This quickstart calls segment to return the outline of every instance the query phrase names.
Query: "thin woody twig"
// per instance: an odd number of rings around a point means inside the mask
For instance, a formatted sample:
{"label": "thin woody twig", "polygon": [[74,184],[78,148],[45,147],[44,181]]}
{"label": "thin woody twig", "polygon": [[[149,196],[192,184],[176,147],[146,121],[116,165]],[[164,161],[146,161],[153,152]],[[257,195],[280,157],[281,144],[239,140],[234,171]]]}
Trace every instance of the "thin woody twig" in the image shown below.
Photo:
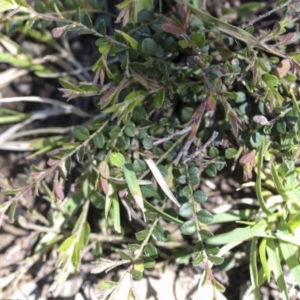
{"label": "thin woody twig", "polygon": [[170,135],[170,136],[163,138],[160,139],[154,142],[153,145],[157,146],[158,145],[170,140],[171,139],[176,136],[178,135],[182,135],[188,132],[192,129],[193,125],[191,125],[187,127]]}
{"label": "thin woody twig", "polygon": [[191,126],[191,131],[188,137],[188,139],[179,153],[173,163],[174,163],[175,167],[178,164],[182,157],[184,161],[188,154],[188,151],[196,135],[202,119],[204,112],[206,111],[207,101],[209,98],[210,94],[210,90],[209,89],[205,97],[205,98],[194,113],[192,117],[193,123]]}
{"label": "thin woody twig", "polygon": [[190,147],[197,132],[200,124],[201,122],[201,118],[200,118],[195,122],[194,122],[191,128],[191,131],[188,137],[188,139],[187,141],[179,153],[174,161],[174,164],[175,166],[178,165],[179,162],[182,157],[184,158],[187,156],[188,150]]}
{"label": "thin woody twig", "polygon": [[219,133],[215,131],[208,141],[205,144],[198,147],[197,148],[195,152],[184,160],[184,163],[188,162],[194,159],[204,150],[217,138],[218,134]]}
{"label": "thin woody twig", "polygon": [[256,18],[255,18],[246,25],[242,27],[246,28],[251,26],[258,21],[264,18],[269,16],[270,15],[274,12],[283,8],[286,6],[288,6],[292,1],[290,0],[285,3],[275,7],[275,8],[262,15],[261,15]]}

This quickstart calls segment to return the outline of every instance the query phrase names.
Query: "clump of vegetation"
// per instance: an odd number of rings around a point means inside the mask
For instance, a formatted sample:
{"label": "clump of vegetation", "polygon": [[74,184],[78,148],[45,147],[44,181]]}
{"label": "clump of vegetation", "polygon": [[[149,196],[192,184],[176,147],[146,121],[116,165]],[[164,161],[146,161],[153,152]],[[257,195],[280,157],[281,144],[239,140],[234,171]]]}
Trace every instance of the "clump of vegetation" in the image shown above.
{"label": "clump of vegetation", "polygon": [[[15,210],[29,193],[40,197],[50,205],[46,217],[30,212],[30,220],[19,214],[17,223],[36,232],[37,240],[31,256],[25,261],[25,272],[46,254],[56,253],[56,276],[52,288],[57,296],[69,276],[79,271],[83,253],[91,250],[94,258],[93,274],[108,271],[120,266],[128,268],[125,275],[137,280],[142,278],[145,269],[151,268],[168,253],[179,263],[182,256],[193,266],[203,265],[204,271],[200,286],[210,282],[214,289],[224,292],[225,288],[213,275],[214,266],[222,267],[239,245],[247,245],[251,286],[248,292],[260,299],[260,287],[274,278],[283,299],[290,299],[291,294],[284,278],[283,269],[287,267],[298,286],[300,282],[299,252],[299,169],[296,164],[299,154],[299,90],[300,56],[294,44],[300,39],[295,26],[300,8],[298,1],[280,1],[274,11],[280,12],[280,19],[268,27],[257,30],[254,23],[263,21],[272,11],[246,24],[246,17],[263,8],[262,3],[246,3],[237,8],[226,6],[222,7],[221,16],[235,19],[239,24],[234,26],[206,12],[192,1],[170,1],[126,0],[116,5],[117,16],[110,13],[102,1],[46,1],[0,0],[3,31],[1,42],[6,50],[0,56],[2,62],[42,77],[53,77],[59,67],[58,58],[76,67],[63,53],[62,40],[72,34],[87,35],[94,39],[99,53],[97,60],[91,68],[81,70],[81,77],[72,72],[59,72],[60,91],[67,102],[56,101],[40,97],[2,98],[1,103],[23,100],[40,102],[51,107],[38,112],[23,113],[0,107],[2,124],[16,123],[1,134],[0,139],[4,146],[10,138],[18,145],[26,135],[27,150],[33,151],[29,158],[47,158],[47,167],[32,165],[28,185],[19,188],[11,187],[2,192],[10,195],[0,206],[1,219],[14,221]],[[234,170],[242,166],[244,179],[241,189],[251,185],[256,193],[257,205],[214,214],[204,206],[209,198],[202,185],[202,178],[217,178]],[[22,34],[57,51],[51,58],[36,59],[12,40],[15,34]],[[15,133],[23,127],[37,120],[65,114],[77,116],[72,128],[41,128]],[[101,282],[102,295],[113,299],[124,278],[117,282],[105,280]],[[176,224],[184,236],[192,236],[184,243],[177,243],[163,225],[167,223]],[[104,252],[103,243],[112,241],[115,236],[121,243],[109,250],[118,253],[118,259],[109,259]],[[213,234],[209,225],[235,222],[236,226],[221,234]],[[135,293],[132,287],[127,298],[135,299]],[[127,233],[124,227],[132,224],[133,231]],[[93,72],[93,78],[89,78],[88,70]]]}

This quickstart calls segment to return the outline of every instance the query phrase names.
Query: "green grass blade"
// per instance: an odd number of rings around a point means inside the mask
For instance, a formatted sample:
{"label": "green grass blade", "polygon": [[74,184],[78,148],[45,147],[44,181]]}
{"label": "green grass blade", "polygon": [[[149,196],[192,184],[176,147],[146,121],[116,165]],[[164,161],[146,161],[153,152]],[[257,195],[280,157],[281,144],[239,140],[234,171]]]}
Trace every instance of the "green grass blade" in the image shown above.
{"label": "green grass blade", "polygon": [[123,168],[125,179],[128,186],[129,190],[137,204],[139,206],[143,213],[144,215],[145,210],[144,206],[144,202],[141,190],[135,173],[133,170],[132,164],[130,163],[131,164],[127,163],[129,164],[125,164]]}
{"label": "green grass blade", "polygon": [[261,219],[261,221],[252,226],[248,226],[243,228],[239,228],[235,229],[230,232],[218,235],[207,239],[206,241],[208,244],[219,245],[238,242],[244,241],[254,237],[259,236],[265,231],[267,225],[265,221]]}
{"label": "green grass blade", "polygon": [[269,268],[267,259],[266,254],[266,246],[267,240],[265,239],[263,239],[260,244],[259,249],[260,260],[262,265],[262,268],[264,272],[268,282],[270,281],[271,277],[271,273],[270,268]]}
{"label": "green grass blade", "polygon": [[258,236],[268,238],[275,240],[279,240],[281,241],[290,243],[296,246],[300,247],[300,240],[294,236],[290,234],[283,234],[280,232],[273,233],[267,232],[260,232],[256,235]]}
{"label": "green grass blade", "polygon": [[268,238],[267,243],[267,247],[266,247],[269,260],[269,266],[273,273],[278,286],[281,293],[282,298],[285,300],[289,300],[289,297],[287,287],[285,283],[284,276],[281,265],[279,255],[277,251],[273,240]]}
{"label": "green grass blade", "polygon": [[249,220],[253,216],[256,211],[254,210],[248,209],[244,209],[246,210],[234,210],[229,212],[223,213],[218,214],[214,215],[214,218],[210,225],[215,224],[230,222],[232,222],[244,220]]}
{"label": "green grass blade", "polygon": [[299,229],[300,223],[300,212],[296,214],[288,221],[288,227],[291,231],[293,234],[297,229],[298,227]]}
{"label": "green grass blade", "polygon": [[180,220],[179,219],[172,216],[155,207],[151,204],[148,201],[144,200],[144,207],[149,211],[156,213],[161,217],[164,219],[179,225],[182,225],[184,222]]}
{"label": "green grass blade", "polygon": [[259,203],[261,208],[266,215],[269,216],[272,214],[268,209],[266,206],[262,193],[261,182],[261,177],[263,165],[263,155],[265,146],[265,142],[264,141],[260,147],[258,154],[257,171],[256,188],[256,192]]}
{"label": "green grass blade", "polygon": [[246,31],[238,27],[233,26],[218,19],[210,15],[203,12],[203,11],[196,8],[191,4],[187,2],[187,6],[192,13],[194,15],[203,21],[212,23],[222,32],[226,33],[226,34],[244,42],[254,47],[261,49],[270,53],[281,57],[286,57],[281,53],[276,51],[275,49],[271,48],[265,44],[263,44],[252,35]]}
{"label": "green grass blade", "polygon": [[[299,257],[298,259],[295,253],[297,253],[295,247],[291,244],[287,242],[280,241],[279,245],[283,257],[285,261],[296,281],[299,286],[300,286],[300,272]],[[289,234],[289,232],[286,224],[283,223],[279,225],[278,231],[283,234]]]}
{"label": "green grass blade", "polygon": [[112,198],[113,214],[113,218],[114,230],[115,228],[116,232],[121,233],[121,229],[120,214],[120,205],[118,197],[116,194],[117,193],[114,193]]}
{"label": "green grass blade", "polygon": [[271,164],[271,172],[275,186],[280,195],[284,198],[283,199],[287,200],[287,194],[285,188],[284,188],[280,179],[277,171],[275,166],[272,161]]}
{"label": "green grass blade", "polygon": [[108,217],[109,212],[111,208],[113,195],[115,191],[114,192],[114,188],[112,184],[110,183],[108,183],[108,193],[106,194],[105,205],[105,219],[109,218]]}
{"label": "green grass blade", "polygon": [[251,242],[250,255],[250,267],[249,265],[250,272],[250,276],[254,294],[256,300],[260,299],[259,285],[258,280],[257,259],[257,246],[258,240],[255,236],[255,238],[253,238]]}
{"label": "green grass blade", "polygon": [[0,109],[0,116],[1,116],[0,120],[0,124],[4,124],[20,122],[31,117],[32,114],[28,113],[20,113],[12,111],[13,110]]}

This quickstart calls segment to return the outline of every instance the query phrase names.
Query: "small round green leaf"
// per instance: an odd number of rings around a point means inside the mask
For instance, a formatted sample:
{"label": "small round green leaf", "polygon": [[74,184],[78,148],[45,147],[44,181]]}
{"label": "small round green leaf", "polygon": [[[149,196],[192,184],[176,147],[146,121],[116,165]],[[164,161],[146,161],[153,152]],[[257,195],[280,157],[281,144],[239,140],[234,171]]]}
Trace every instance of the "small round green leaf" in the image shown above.
{"label": "small round green leaf", "polygon": [[165,97],[165,88],[164,90],[163,88],[159,90],[154,99],[154,104],[155,108],[159,109],[160,108],[162,107]]}
{"label": "small round green leaf", "polygon": [[132,252],[136,252],[135,251],[140,249],[141,245],[139,244],[128,244],[127,249]]}
{"label": "small round green leaf", "polygon": [[131,273],[133,277],[135,280],[139,280],[143,278],[143,272],[142,272],[138,270],[132,270]]}
{"label": "small round green leaf", "polygon": [[142,53],[148,56],[155,56],[157,51],[157,45],[155,41],[153,39],[149,38],[145,38],[142,42],[141,47]]}
{"label": "small round green leaf", "polygon": [[292,83],[296,82],[297,78],[296,76],[291,74],[288,74],[284,77],[285,81],[286,81],[290,83]]}
{"label": "small round green leaf", "polygon": [[215,177],[217,174],[217,168],[215,164],[211,164],[206,168],[205,172],[208,176],[213,177]]}
{"label": "small round green leaf", "polygon": [[188,221],[181,225],[180,230],[183,235],[191,235],[195,233],[197,229],[195,222],[190,220],[191,221]]}
{"label": "small round green leaf", "polygon": [[103,19],[101,19],[98,25],[98,32],[104,36],[106,35],[106,27],[105,20]]}
{"label": "small round green leaf", "polygon": [[180,255],[176,257],[175,262],[177,264],[186,264],[188,263],[191,256],[191,254],[181,253],[178,254]]}
{"label": "small round green leaf", "polygon": [[110,130],[109,135],[111,139],[113,139],[117,138],[121,130],[120,127],[116,126],[115,126]]}
{"label": "small round green leaf", "polygon": [[133,163],[133,168],[134,172],[139,173],[145,171],[147,168],[146,163],[142,160],[137,159],[137,161],[136,159]]}
{"label": "small round green leaf", "polygon": [[148,137],[147,129],[141,129],[139,132],[139,139],[142,140],[143,140],[143,139]]}
{"label": "small round green leaf", "polygon": [[152,235],[155,240],[163,242],[167,240],[167,233],[164,228],[160,225],[156,225],[153,230],[152,233]]}
{"label": "small round green leaf", "polygon": [[88,13],[83,13],[83,23],[89,28],[93,28],[93,24],[90,16]]}
{"label": "small round green leaf", "polygon": [[191,38],[194,43],[200,48],[203,48],[205,45],[205,37],[202,33],[198,32],[194,32],[196,33],[192,33]]}
{"label": "small round green leaf", "polygon": [[153,143],[151,139],[149,138],[144,138],[142,142],[145,149],[148,150],[152,149],[153,145]]}
{"label": "small round green leaf", "polygon": [[144,249],[145,256],[146,255],[150,257],[156,257],[158,252],[157,251],[156,247],[155,246],[151,244],[147,244]]}
{"label": "small round green leaf", "polygon": [[142,231],[135,233],[135,236],[138,241],[142,241],[142,240],[146,239],[149,233],[149,230],[142,230]]}
{"label": "small round green leaf", "polygon": [[168,118],[163,117],[163,119],[162,117],[159,121],[159,125],[164,126],[169,122]]}
{"label": "small round green leaf", "polygon": [[132,119],[132,120],[138,122],[138,121],[142,121],[147,118],[147,112],[142,106],[138,106],[136,107],[135,108],[133,112]]}
{"label": "small round green leaf", "polygon": [[202,263],[204,259],[204,255],[203,252],[200,252],[195,258],[192,263],[194,265],[192,266],[197,266],[201,264]]}
{"label": "small round green leaf", "polygon": [[190,42],[183,39],[181,40],[179,40],[178,43],[180,47],[184,49],[190,46],[192,44]]}
{"label": "small round green leaf", "polygon": [[100,209],[104,209],[105,207],[105,198],[102,194],[97,191],[91,191],[91,196],[90,198],[92,203],[96,208]]}
{"label": "small round green leaf", "polygon": [[81,147],[76,153],[76,155],[78,162],[82,163],[84,160],[85,155],[86,151],[85,152],[85,147]]}
{"label": "small round green leaf", "polygon": [[124,156],[120,153],[118,153],[114,152],[116,153],[111,153],[109,157],[110,158],[110,162],[114,165],[118,167],[120,167],[124,165],[125,164],[125,160]]}
{"label": "small round green leaf", "polygon": [[121,260],[130,260],[128,261],[132,260],[132,257],[127,253],[123,251],[120,251],[119,253],[121,258],[123,259]]}
{"label": "small round green leaf", "polygon": [[226,159],[231,159],[235,158],[236,154],[237,154],[237,150],[234,148],[229,148],[225,150],[225,155]]}
{"label": "small round green leaf", "polygon": [[213,215],[207,211],[205,210],[199,210],[201,211],[197,212],[197,218],[200,222],[204,224],[208,224],[212,222],[213,220]]}
{"label": "small round green leaf", "polygon": [[42,13],[40,14],[46,13],[47,9],[46,4],[41,1],[35,1],[34,4],[35,9],[38,13]]}
{"label": "small round green leaf", "polygon": [[194,112],[194,109],[190,107],[185,107],[181,112],[181,117],[183,122],[187,122],[190,121],[192,116]]}
{"label": "small round green leaf", "polygon": [[244,103],[242,102],[246,101],[246,94],[243,92],[237,92],[237,96],[235,100],[236,103]]}
{"label": "small round green leaf", "polygon": [[206,245],[205,248],[206,254],[209,255],[216,255],[218,254],[220,249],[217,247],[213,245]]}
{"label": "small round green leaf", "polygon": [[119,136],[117,139],[116,148],[119,150],[127,150],[129,148],[130,144],[130,139],[126,136],[122,135],[124,136]]}
{"label": "small round green leaf", "polygon": [[88,140],[88,138],[90,134],[88,129],[83,126],[79,125],[78,125],[76,126],[75,126],[73,130],[73,134],[75,137],[76,138],[81,141],[85,141],[87,138]]}
{"label": "small round green leaf", "polygon": [[146,269],[153,268],[155,265],[155,260],[151,258],[147,257],[145,257],[143,258],[144,264],[144,268]]}
{"label": "small round green leaf", "polygon": [[146,21],[150,21],[153,18],[154,12],[148,8],[152,8],[152,3],[148,1],[142,1],[138,4],[142,3],[142,8],[139,7],[141,5],[138,5],[138,18],[138,22],[142,24],[148,22]]}
{"label": "small round green leaf", "polygon": [[[58,9],[58,11],[64,11],[65,7],[64,9],[64,6],[61,1],[57,0],[53,1],[51,1],[50,4],[51,7],[54,11]],[[15,2],[19,3],[17,2],[21,3],[19,2],[23,3],[21,2],[25,3],[23,2],[27,3],[24,1],[15,1]],[[22,5],[20,6],[25,6],[23,5]],[[7,0],[6,2],[8,2]]]}
{"label": "small round green leaf", "polygon": [[131,122],[129,123],[125,126],[124,133],[129,137],[133,137],[135,134],[135,124]]}
{"label": "small round green leaf", "polygon": [[148,185],[144,185],[140,186],[141,191],[144,197],[146,198],[153,197],[157,192],[154,186],[152,185],[154,184],[150,184]]}
{"label": "small round green leaf", "polygon": [[273,87],[278,86],[280,82],[278,78],[274,75],[268,74],[264,74],[263,76],[263,80],[269,87]]}
{"label": "small round green leaf", "polygon": [[164,56],[164,50],[162,46],[158,46],[157,49],[155,56],[158,58],[160,58]]}
{"label": "small round green leaf", "polygon": [[217,157],[219,154],[219,150],[215,147],[211,147],[210,149],[209,147],[208,155],[211,157]]}
{"label": "small round green leaf", "polygon": [[96,134],[93,138],[93,142],[95,146],[95,147],[99,148],[103,148],[105,142],[104,135],[100,132]]}
{"label": "small round green leaf", "polygon": [[168,171],[166,167],[162,165],[158,165],[158,169],[159,169],[161,173],[164,178],[168,176]]}
{"label": "small round green leaf", "polygon": [[281,122],[277,122],[276,125],[276,129],[279,133],[283,133],[282,134],[286,132],[286,123],[283,121],[279,121]]}
{"label": "small round green leaf", "polygon": [[180,184],[186,184],[186,176],[185,175],[181,175],[175,180]]}
{"label": "small round green leaf", "polygon": [[251,136],[250,138],[250,142],[253,147],[256,148],[257,148],[262,144],[263,140],[263,136],[258,132],[254,132]]}
{"label": "small round green leaf", "polygon": [[190,169],[189,167],[189,174],[191,175],[195,175],[199,173],[199,168],[195,167],[191,167]]}
{"label": "small round green leaf", "polygon": [[221,171],[225,166],[226,165],[225,162],[223,163],[219,163],[215,165],[217,169],[217,171]]}
{"label": "small round green leaf", "polygon": [[224,258],[216,256],[208,256],[208,259],[215,265],[219,265],[223,263],[224,262]]}
{"label": "small round green leaf", "polygon": [[158,125],[153,125],[148,129],[149,135],[154,135],[158,133],[162,128],[162,126]]}
{"label": "small round green leaf", "polygon": [[113,288],[117,286],[117,282],[110,281],[104,280],[103,280],[100,285],[100,288],[104,290],[108,290]]}
{"label": "small round green leaf", "polygon": [[168,134],[173,134],[175,132],[175,128],[172,126],[168,126],[167,125],[166,130]]}
{"label": "small round green leaf", "polygon": [[193,205],[189,202],[185,203],[179,208],[179,214],[180,216],[188,218],[189,217],[193,214],[194,210]]}
{"label": "small round green leaf", "polygon": [[207,76],[212,80],[217,79],[220,77],[222,77],[223,74],[222,73],[219,69],[212,69],[207,72]]}
{"label": "small round green leaf", "polygon": [[206,201],[207,201],[208,198],[205,192],[201,190],[198,190],[194,192],[194,199],[197,203],[202,204]]}
{"label": "small round green leaf", "polygon": [[190,186],[186,185],[188,186],[183,187],[183,189],[179,192],[188,199],[190,199],[192,195],[192,188],[191,190]]}
{"label": "small round green leaf", "polygon": [[210,232],[210,231],[202,229],[203,230],[200,230],[201,239],[204,241],[209,238],[213,237],[214,236],[213,233]]}
{"label": "small round green leaf", "polygon": [[200,181],[200,179],[198,175],[193,175],[189,176],[189,183],[192,185],[197,185]]}

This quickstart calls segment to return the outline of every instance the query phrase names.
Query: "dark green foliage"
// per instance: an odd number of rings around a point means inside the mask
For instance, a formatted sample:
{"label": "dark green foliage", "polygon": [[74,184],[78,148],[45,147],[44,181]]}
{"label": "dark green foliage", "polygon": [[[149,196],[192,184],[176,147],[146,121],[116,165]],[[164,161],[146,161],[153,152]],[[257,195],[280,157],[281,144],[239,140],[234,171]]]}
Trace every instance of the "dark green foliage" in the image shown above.
{"label": "dark green foliage", "polygon": [[[251,22],[242,30],[244,24],[233,26],[200,10],[188,1],[171,8],[175,13],[160,11],[161,1],[125,0],[116,5],[118,16],[105,11],[104,1],[35,1],[32,9],[25,1],[20,0],[15,3],[6,1],[4,12],[22,8],[22,15],[26,20],[26,27],[16,18],[12,24],[5,20],[7,33],[18,32],[58,49],[63,46],[56,41],[41,35],[53,21],[52,37],[63,39],[72,32],[93,38],[98,57],[91,68],[94,78],[85,82],[72,74],[59,79],[61,93],[70,103],[58,106],[67,113],[71,112],[78,117],[72,127],[72,134],[67,130],[53,142],[49,137],[43,137],[41,145],[34,147],[35,155],[48,152],[48,167],[44,170],[32,165],[32,181],[24,189],[6,191],[14,196],[0,206],[0,218],[7,212],[12,222],[18,201],[30,190],[36,195],[40,192],[51,205],[47,222],[55,227],[41,231],[48,243],[46,233],[53,228],[53,248],[57,253],[57,280],[63,284],[72,272],[80,270],[82,251],[92,243],[97,244],[95,257],[101,256],[96,272],[108,271],[120,265],[129,264],[128,275],[137,280],[143,277],[144,269],[154,267],[157,259],[164,259],[169,255],[175,263],[203,264],[208,279],[218,291],[224,289],[213,277],[211,266],[223,264],[223,254],[216,245],[231,245],[250,242],[250,266],[253,294],[259,299],[259,287],[273,275],[284,298],[288,300],[286,284],[281,281],[283,263],[290,269],[298,285],[300,281],[299,255],[293,250],[300,246],[297,234],[299,226],[299,169],[295,164],[299,156],[299,90],[300,58],[298,52],[291,46],[300,39],[292,16],[299,12],[298,4],[293,1],[280,1],[278,9],[286,7],[283,17],[270,28],[262,28],[259,34]],[[258,203],[249,214],[238,210],[212,215],[210,199],[205,182],[218,177],[214,184],[235,170],[243,169],[244,180],[239,181],[241,188],[254,185]],[[19,47],[21,55],[1,54],[1,62],[25,69],[43,77],[56,72],[45,61],[41,63]],[[225,7],[217,13],[237,18],[235,22],[246,22],[253,12],[264,8],[263,3],[253,2],[231,8]],[[109,260],[103,257],[102,247],[108,246],[96,239],[105,234],[119,238],[120,244],[108,249],[119,254],[119,260]],[[241,221],[236,229],[214,236],[207,225],[232,221]],[[192,244],[174,246],[172,233],[165,229],[165,221],[180,230]],[[19,122],[30,116],[1,108],[2,123]],[[127,243],[127,219],[138,218],[143,230],[134,228],[136,242]],[[93,209],[100,213],[96,231],[92,235],[87,214]],[[101,289],[116,289],[120,283],[104,281]],[[264,199],[270,194],[281,197],[277,203]],[[54,178],[50,189],[44,178]],[[89,97],[93,106],[82,105]],[[44,247],[44,242],[37,247],[38,251]],[[66,275],[61,270],[69,270]]]}

